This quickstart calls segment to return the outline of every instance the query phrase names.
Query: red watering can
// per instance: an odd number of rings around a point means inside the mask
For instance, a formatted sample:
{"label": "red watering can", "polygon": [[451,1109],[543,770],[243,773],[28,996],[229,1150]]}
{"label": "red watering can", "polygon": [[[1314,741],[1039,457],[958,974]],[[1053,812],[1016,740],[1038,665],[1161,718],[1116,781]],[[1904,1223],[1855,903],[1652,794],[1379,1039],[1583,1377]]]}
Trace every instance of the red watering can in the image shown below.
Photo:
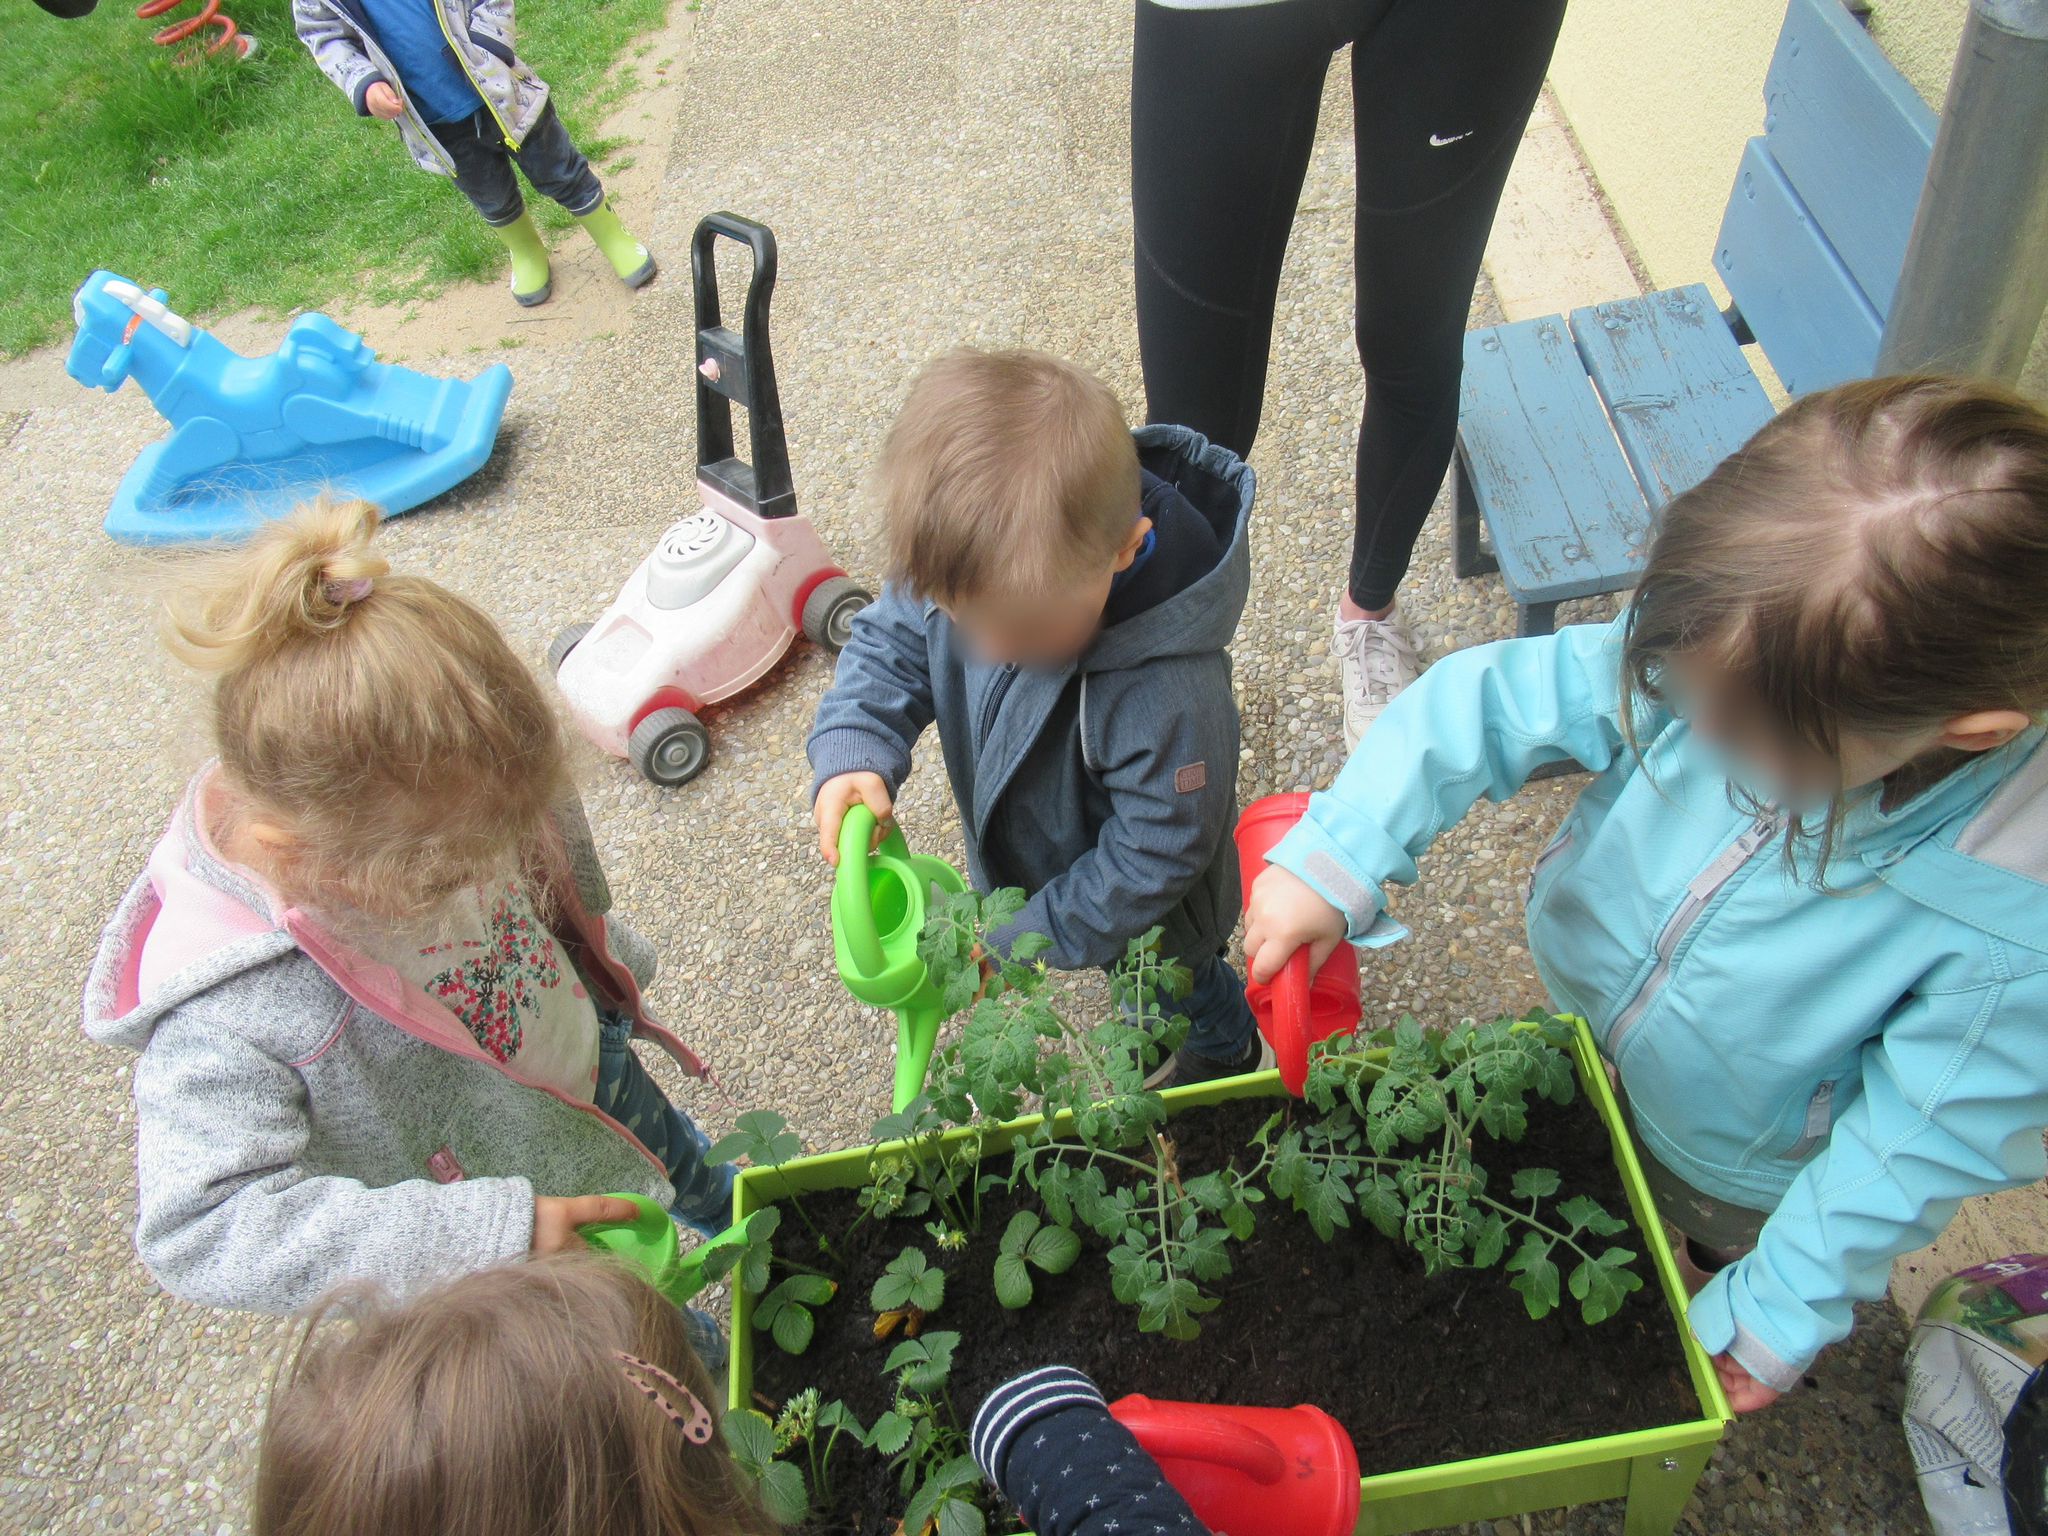
{"label": "red watering can", "polygon": [[[1274,1049],[1284,1086],[1298,1098],[1303,1092],[1310,1046],[1335,1034],[1355,1029],[1361,1016],[1357,952],[1350,943],[1340,943],[1311,977],[1307,948],[1297,951],[1270,984],[1249,984],[1246,996],[1262,1034]],[[1267,867],[1267,854],[1304,815],[1311,797],[1304,793],[1270,795],[1252,803],[1241,814],[1234,836],[1239,856],[1244,897],[1248,901],[1253,882]]]}
{"label": "red watering can", "polygon": [[1110,1413],[1128,1428],[1204,1524],[1221,1536],[1350,1536],[1357,1522],[1361,1498],[1358,1462],[1350,1436],[1325,1411],[1307,1405],[1282,1410],[1158,1401],[1132,1394],[1110,1405]]}

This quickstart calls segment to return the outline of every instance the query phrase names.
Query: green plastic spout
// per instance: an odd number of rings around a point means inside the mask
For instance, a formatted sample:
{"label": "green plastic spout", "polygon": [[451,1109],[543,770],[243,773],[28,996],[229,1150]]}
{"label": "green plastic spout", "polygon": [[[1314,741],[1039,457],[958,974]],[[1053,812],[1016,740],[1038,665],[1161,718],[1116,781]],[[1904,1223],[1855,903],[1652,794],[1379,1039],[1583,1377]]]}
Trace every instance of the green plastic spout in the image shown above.
{"label": "green plastic spout", "polygon": [[892,826],[876,844],[876,817],[863,805],[849,806],[839,833],[839,861],[831,897],[835,960],[844,984],[858,1000],[895,1012],[899,1025],[893,1109],[900,1112],[923,1091],[925,1076],[943,1017],[940,997],[916,951],[934,886],[944,895],[965,891],[966,883],[956,870],[942,860],[912,855],[900,829]]}

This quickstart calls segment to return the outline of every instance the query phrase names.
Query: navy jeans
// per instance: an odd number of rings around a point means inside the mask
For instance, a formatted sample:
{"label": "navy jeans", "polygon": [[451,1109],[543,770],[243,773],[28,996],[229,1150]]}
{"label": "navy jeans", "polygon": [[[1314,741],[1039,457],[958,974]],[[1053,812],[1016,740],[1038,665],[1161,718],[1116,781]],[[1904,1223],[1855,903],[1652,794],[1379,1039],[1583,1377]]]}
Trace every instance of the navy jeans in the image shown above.
{"label": "navy jeans", "polygon": [[516,152],[508,148],[488,107],[466,118],[429,126],[454,165],[454,181],[489,225],[502,226],[515,222],[524,211],[524,200],[513,168],[515,163],[535,188],[577,217],[591,213],[603,199],[603,188],[588,162],[570,138],[549,101]]}
{"label": "navy jeans", "polygon": [[1256,1022],[1247,1001],[1245,981],[1220,954],[1193,967],[1193,982],[1187,995],[1178,1000],[1163,1000],[1161,1006],[1174,1009],[1188,1018],[1190,1027],[1181,1049],[1218,1061],[1236,1062],[1256,1038]]}
{"label": "navy jeans", "polygon": [[704,1159],[711,1143],[689,1116],[671,1104],[631,1049],[631,1022],[618,1014],[600,1013],[600,1067],[595,1096],[596,1107],[620,1122],[663,1162],[675,1191],[673,1215],[706,1237],[715,1236],[730,1226],[735,1172],[731,1164],[709,1165]]}

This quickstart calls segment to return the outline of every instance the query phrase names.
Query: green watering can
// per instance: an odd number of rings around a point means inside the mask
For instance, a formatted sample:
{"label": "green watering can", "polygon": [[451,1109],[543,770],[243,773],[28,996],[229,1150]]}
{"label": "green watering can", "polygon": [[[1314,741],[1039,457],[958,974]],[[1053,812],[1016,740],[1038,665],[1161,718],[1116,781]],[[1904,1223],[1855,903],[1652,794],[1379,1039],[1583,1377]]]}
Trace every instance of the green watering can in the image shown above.
{"label": "green watering can", "polygon": [[610,1197],[631,1201],[639,1214],[630,1222],[585,1224],[578,1229],[591,1248],[604,1250],[632,1263],[673,1305],[683,1306],[711,1283],[703,1271],[710,1256],[722,1249],[747,1245],[749,1223],[738,1223],[684,1254],[680,1253],[677,1228],[669,1213],[653,1200],[637,1194],[621,1193]]}
{"label": "green watering can", "polygon": [[895,1012],[899,1028],[893,1107],[899,1113],[921,1093],[943,1015],[939,995],[916,951],[925,924],[929,894],[934,885],[947,895],[965,891],[967,882],[944,860],[912,855],[900,829],[892,826],[877,848],[873,846],[876,820],[869,808],[856,803],[848,808],[839,833],[839,859],[831,899],[835,958],[843,983],[860,1001]]}

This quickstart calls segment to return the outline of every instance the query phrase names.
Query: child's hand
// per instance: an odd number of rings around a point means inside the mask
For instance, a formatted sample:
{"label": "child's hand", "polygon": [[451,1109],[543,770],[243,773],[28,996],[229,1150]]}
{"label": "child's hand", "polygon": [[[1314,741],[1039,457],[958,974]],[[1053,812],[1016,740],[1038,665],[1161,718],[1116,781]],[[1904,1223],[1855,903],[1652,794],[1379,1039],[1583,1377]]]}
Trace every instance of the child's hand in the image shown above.
{"label": "child's hand", "polygon": [[878,774],[863,771],[837,775],[824,783],[815,799],[814,814],[819,834],[820,851],[827,862],[836,866],[839,860],[838,844],[841,827],[849,807],[857,803],[865,806],[875,815],[877,844],[890,825],[894,804],[886,783]]}
{"label": "child's hand", "polygon": [[619,1197],[598,1195],[578,1197],[535,1197],[533,1229],[530,1250],[535,1256],[586,1246],[578,1230],[584,1224],[604,1222],[632,1222],[640,1213],[633,1202]]}
{"label": "child's hand", "polygon": [[373,116],[387,121],[399,119],[405,111],[405,102],[398,92],[387,83],[379,81],[368,87],[364,99],[365,106]]}
{"label": "child's hand", "polygon": [[1304,882],[1286,870],[1270,866],[1254,881],[1247,908],[1246,963],[1251,982],[1263,984],[1272,981],[1296,950],[1308,945],[1312,970],[1317,969],[1347,935],[1346,917]]}
{"label": "child's hand", "polygon": [[1727,1352],[1713,1357],[1713,1365],[1731,1407],[1738,1413],[1749,1413],[1768,1408],[1782,1396],[1780,1392],[1758,1381]]}

